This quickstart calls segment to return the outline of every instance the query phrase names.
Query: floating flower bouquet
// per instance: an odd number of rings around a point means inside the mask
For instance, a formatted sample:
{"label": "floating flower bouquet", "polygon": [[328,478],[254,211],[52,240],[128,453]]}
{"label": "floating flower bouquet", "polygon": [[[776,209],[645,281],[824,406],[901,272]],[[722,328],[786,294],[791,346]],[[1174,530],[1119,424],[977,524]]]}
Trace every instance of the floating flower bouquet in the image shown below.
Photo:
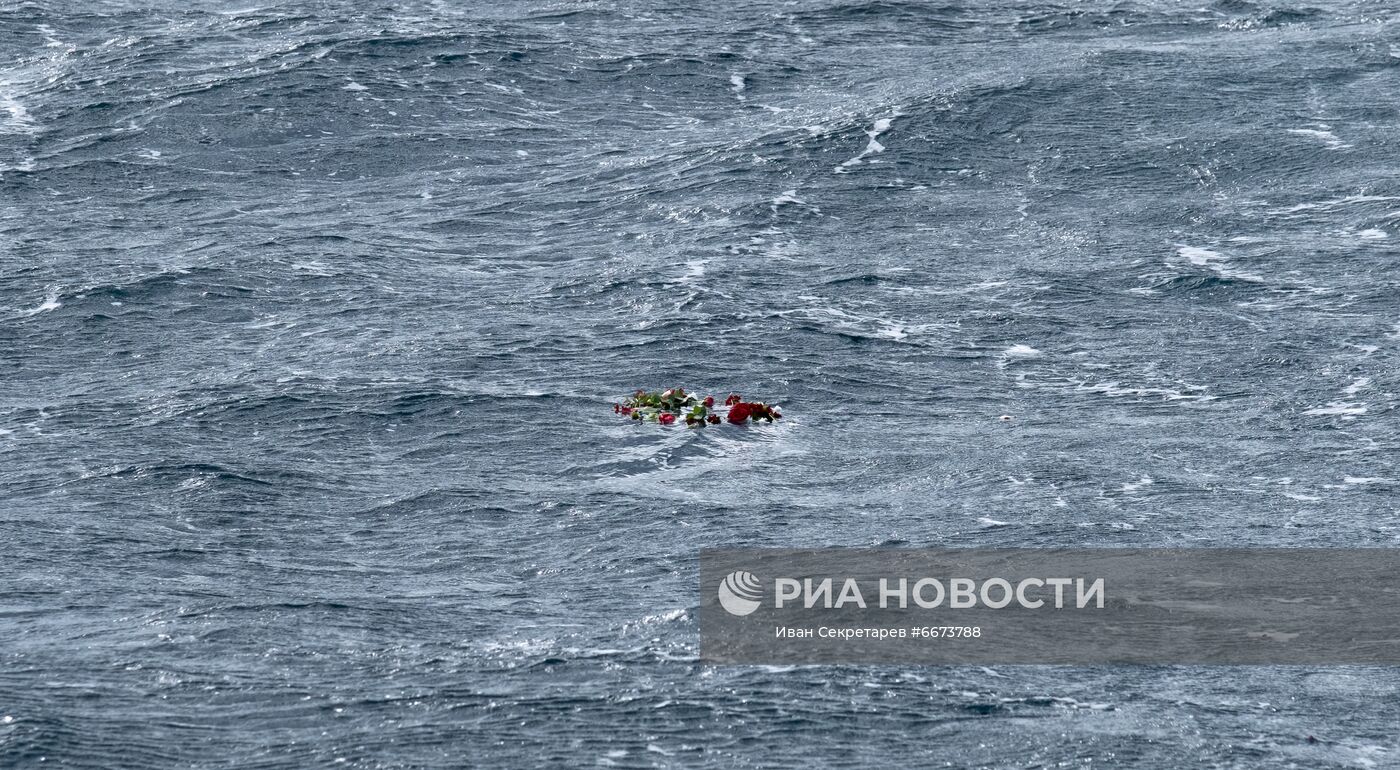
{"label": "floating flower bouquet", "polygon": [[723,417],[716,411],[715,400],[712,396],[701,397],[687,392],[680,387],[667,390],[650,392],[640,389],[623,402],[613,404],[614,412],[634,420],[657,422],[662,425],[671,425],[682,419],[688,427],[703,427],[708,424],[719,424],[723,419],[732,424],[744,424],[750,420],[771,422],[782,417],[777,408],[760,402],[744,402],[738,394],[729,394],[724,403],[727,410]]}

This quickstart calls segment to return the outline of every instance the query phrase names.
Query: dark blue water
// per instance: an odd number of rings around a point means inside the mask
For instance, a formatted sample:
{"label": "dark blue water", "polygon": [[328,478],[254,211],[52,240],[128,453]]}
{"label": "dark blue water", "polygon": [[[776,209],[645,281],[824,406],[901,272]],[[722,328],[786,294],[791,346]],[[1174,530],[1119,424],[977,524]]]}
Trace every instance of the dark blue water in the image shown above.
{"label": "dark blue water", "polygon": [[[305,0],[228,2],[0,1],[0,764],[19,767],[618,766],[1380,767],[1400,765],[1400,672],[1349,668],[714,668],[697,665],[697,552],[707,546],[1397,546],[1397,394],[1400,390],[1400,15],[1389,3],[976,2],[386,3]],[[616,418],[609,404],[635,388],[674,386],[782,403],[787,418],[775,426],[665,429]]]}

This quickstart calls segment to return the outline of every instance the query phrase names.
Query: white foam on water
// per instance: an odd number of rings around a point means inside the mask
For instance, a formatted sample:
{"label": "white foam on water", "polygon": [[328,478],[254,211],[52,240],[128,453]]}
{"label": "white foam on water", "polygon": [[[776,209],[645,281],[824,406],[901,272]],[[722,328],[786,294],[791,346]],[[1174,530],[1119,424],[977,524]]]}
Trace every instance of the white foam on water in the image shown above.
{"label": "white foam on water", "polygon": [[1381,477],[1360,477],[1346,476],[1343,480],[1344,485],[1366,485],[1390,483],[1392,479]]}
{"label": "white foam on water", "polygon": [[1373,228],[1356,232],[1356,237],[1368,240],[1380,240],[1388,238],[1388,233],[1384,230]]}
{"label": "white foam on water", "polygon": [[982,528],[995,528],[1009,526],[1008,522],[997,520],[987,517],[979,517],[976,521]]}
{"label": "white foam on water", "polygon": [[786,318],[795,316],[837,332],[895,341],[904,341],[912,335],[923,335],[937,330],[951,328],[946,324],[931,323],[923,324],[911,324],[897,319],[874,315],[863,315],[831,307],[812,307],[781,311],[777,315]]}
{"label": "white foam on water", "polygon": [[1131,493],[1155,483],[1153,479],[1144,475],[1138,481],[1123,484],[1120,490],[1125,493]]}
{"label": "white foam on water", "polygon": [[602,767],[613,767],[618,766],[617,760],[626,757],[629,751],[622,749],[616,749],[608,751],[606,756],[598,757],[595,762],[596,765]]}
{"label": "white foam on water", "polygon": [[1185,259],[1192,265],[1198,267],[1205,267],[1213,271],[1222,277],[1235,279],[1258,283],[1262,283],[1264,279],[1260,276],[1235,269],[1229,266],[1229,257],[1217,251],[1208,248],[1184,245],[1178,245],[1177,255]]}
{"label": "white foam on water", "polygon": [[354,92],[369,91],[368,87],[354,81],[352,81],[343,86],[341,90],[354,91]]}
{"label": "white foam on water", "polygon": [[63,305],[59,300],[60,293],[58,289],[54,289],[47,294],[42,304],[35,308],[26,311],[25,315],[31,316],[55,310]]}
{"label": "white foam on water", "polygon": [[805,205],[805,202],[796,197],[796,189],[785,190],[780,196],[773,199],[771,204],[775,211],[781,205],[792,203]]}
{"label": "white foam on water", "polygon": [[1167,388],[1137,387],[1124,386],[1117,380],[1100,383],[1077,382],[1073,388],[1074,392],[1102,394],[1113,397],[1140,397],[1155,396],[1167,401],[1210,401],[1217,400],[1217,396],[1205,394],[1203,386],[1184,385],[1181,390]]}
{"label": "white foam on water", "polygon": [[1012,357],[1025,358],[1038,357],[1042,355],[1041,351],[1027,345],[1021,344],[1016,344],[1003,351],[1002,355],[1006,357]]}
{"label": "white foam on water", "polygon": [[1287,209],[1276,210],[1271,213],[1295,213],[1314,210],[1327,210],[1345,206],[1378,202],[1400,201],[1400,196],[1355,195],[1340,198],[1314,202],[1297,204]]}
{"label": "white foam on water", "polygon": [[1367,413],[1367,407],[1353,402],[1330,402],[1325,406],[1317,407],[1304,411],[1302,415],[1311,416],[1334,416],[1353,417]]}
{"label": "white foam on water", "polygon": [[865,132],[868,138],[868,144],[858,155],[845,161],[834,169],[834,173],[846,173],[850,167],[864,163],[869,156],[876,154],[883,153],[886,149],[884,145],[878,141],[878,137],[890,130],[894,119],[903,115],[897,111],[889,117],[877,119],[869,130]]}
{"label": "white foam on water", "polygon": [[1369,386],[1372,378],[1366,377],[1353,378],[1353,382],[1341,391],[1346,395],[1351,396],[1356,395],[1358,391]]}
{"label": "white foam on water", "polygon": [[29,172],[35,170],[37,161],[31,157],[26,157],[14,165],[0,164],[0,178],[6,172],[10,171]]}
{"label": "white foam on water", "polygon": [[0,133],[19,133],[32,134],[37,132],[39,128],[38,124],[12,89],[12,83],[7,80],[0,80]]}
{"label": "white foam on water", "polygon": [[65,44],[56,37],[57,33],[49,24],[40,24],[36,26],[36,31],[44,36],[46,47],[60,47]]}
{"label": "white foam on water", "polygon": [[746,80],[744,75],[740,74],[731,74],[729,80],[733,91],[739,101],[747,101],[744,92],[746,88]]}
{"label": "white foam on water", "polygon": [[686,272],[680,277],[680,281],[689,283],[697,281],[705,275],[707,266],[706,260],[693,260],[685,262]]}
{"label": "white foam on water", "polygon": [[1287,129],[1288,133],[1295,135],[1318,139],[1326,144],[1328,149],[1333,150],[1347,149],[1353,146],[1340,140],[1331,130],[1315,129]]}
{"label": "white foam on water", "polygon": [[1227,258],[1215,251],[1200,247],[1182,246],[1178,248],[1178,255],[1186,259],[1192,264],[1198,266],[1209,266],[1212,262],[1223,261]]}
{"label": "white foam on water", "polygon": [[784,192],[770,201],[770,209],[776,214],[780,207],[787,205],[794,205],[807,207],[811,211],[818,216],[822,216],[821,209],[808,203],[804,200],[797,197],[797,189],[792,189],[783,191]]}
{"label": "white foam on water", "polygon": [[894,341],[901,341],[907,338],[908,334],[902,325],[893,324],[876,331],[874,336],[890,339]]}

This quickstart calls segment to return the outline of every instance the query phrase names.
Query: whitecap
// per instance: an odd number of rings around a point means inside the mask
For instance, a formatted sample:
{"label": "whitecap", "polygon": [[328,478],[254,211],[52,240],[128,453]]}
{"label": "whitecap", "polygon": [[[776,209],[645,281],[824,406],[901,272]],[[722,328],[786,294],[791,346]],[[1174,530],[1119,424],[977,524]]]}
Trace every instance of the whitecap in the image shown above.
{"label": "whitecap", "polygon": [[1309,416],[1336,416],[1352,417],[1367,413],[1367,407],[1353,402],[1330,402],[1325,406],[1317,407],[1304,411],[1303,414]]}
{"label": "whitecap", "polygon": [[1276,210],[1272,213],[1295,213],[1314,210],[1327,210],[1340,207],[1367,203],[1400,201],[1400,196],[1360,195],[1353,195],[1340,198],[1307,203],[1300,203],[1286,209]]}
{"label": "whitecap", "polygon": [[37,159],[30,157],[25,157],[14,165],[9,165],[0,163],[0,178],[6,172],[12,171],[25,172],[33,172],[37,167]]}
{"label": "whitecap", "polygon": [[791,203],[805,205],[805,202],[796,197],[796,189],[785,190],[780,196],[773,199],[771,203],[773,209],[776,211],[779,206]]}
{"label": "whitecap", "polygon": [[1342,392],[1348,396],[1352,396],[1356,395],[1358,391],[1369,386],[1371,382],[1371,378],[1367,377],[1354,378],[1351,384],[1344,388]]}
{"label": "whitecap", "polygon": [[1347,485],[1362,485],[1383,484],[1391,482],[1391,479],[1380,477],[1361,477],[1345,476],[1342,482]]}
{"label": "whitecap", "polygon": [[1184,383],[1181,390],[1167,388],[1139,387],[1126,386],[1117,381],[1098,383],[1082,382],[1075,384],[1074,391],[1084,393],[1095,393],[1115,397],[1133,396],[1141,398],[1151,396],[1159,397],[1166,401],[1217,401],[1217,396],[1205,394],[1205,386],[1195,386]]}
{"label": "whitecap", "polygon": [[1382,229],[1371,228],[1355,233],[1358,238],[1369,240],[1379,240],[1388,238],[1388,233]]}
{"label": "whitecap", "polygon": [[1198,266],[1209,266],[1212,262],[1221,261],[1227,259],[1223,255],[1216,251],[1200,247],[1186,246],[1182,246],[1178,248],[1178,255],[1186,259],[1192,264]]}
{"label": "whitecap", "polygon": [[1125,493],[1131,493],[1155,483],[1153,479],[1144,475],[1137,481],[1123,484],[1120,490]]}
{"label": "whitecap", "polygon": [[980,517],[975,521],[984,528],[995,528],[1009,526],[1009,522],[997,520],[987,517]]}
{"label": "whitecap", "polygon": [[858,155],[845,161],[835,168],[835,173],[845,173],[851,167],[865,162],[868,156],[885,152],[886,148],[877,138],[890,129],[895,118],[900,117],[902,113],[896,111],[890,117],[877,119],[871,128],[865,132],[868,138],[868,144]]}
{"label": "whitecap", "polygon": [[1186,259],[1193,266],[1208,268],[1223,277],[1259,283],[1263,282],[1263,278],[1257,275],[1237,270],[1228,266],[1229,258],[1220,252],[1208,248],[1185,245],[1178,245],[1177,253],[1179,257]]}
{"label": "whitecap", "polygon": [[746,88],[746,83],[745,76],[741,74],[732,74],[729,79],[733,90],[738,100],[745,102],[746,98],[743,93]]}
{"label": "whitecap", "polygon": [[831,307],[813,307],[780,311],[777,315],[786,318],[796,318],[819,325],[821,328],[841,333],[895,341],[904,341],[912,335],[923,335],[949,326],[942,324],[933,323],[923,324],[910,324],[901,320],[877,315],[862,315]]}
{"label": "whitecap", "polygon": [[1317,139],[1322,141],[1327,144],[1328,149],[1334,150],[1347,149],[1353,146],[1340,140],[1331,130],[1315,129],[1287,129],[1288,133],[1300,136],[1304,136]]}
{"label": "whitecap", "polygon": [[890,339],[894,341],[901,341],[907,338],[908,334],[902,325],[892,324],[876,331],[874,336]]}
{"label": "whitecap", "polygon": [[7,81],[0,81],[0,133],[35,133],[38,129],[38,125],[26,108],[8,88],[11,84]]}
{"label": "whitecap", "polygon": [[340,90],[354,91],[356,92],[369,90],[368,87],[354,81],[352,81],[347,84]]}
{"label": "whitecap", "polygon": [[60,295],[58,290],[52,290],[46,296],[42,304],[35,308],[29,310],[24,314],[30,316],[52,311],[62,306],[62,304],[59,300]]}
{"label": "whitecap", "polygon": [[1002,355],[1006,357],[1025,358],[1037,357],[1042,355],[1041,351],[1027,345],[1021,344],[1016,344],[1003,351]]}

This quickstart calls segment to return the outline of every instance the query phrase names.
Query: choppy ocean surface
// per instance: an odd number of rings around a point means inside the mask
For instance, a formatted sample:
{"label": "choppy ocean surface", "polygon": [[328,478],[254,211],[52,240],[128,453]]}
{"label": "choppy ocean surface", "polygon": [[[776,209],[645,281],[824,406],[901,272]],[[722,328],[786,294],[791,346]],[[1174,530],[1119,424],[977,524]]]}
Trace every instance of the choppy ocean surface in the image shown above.
{"label": "choppy ocean surface", "polygon": [[[696,664],[697,551],[710,546],[1400,546],[1396,461],[1400,372],[1400,8],[1385,2],[558,2],[45,2],[0,2],[0,765],[20,767],[218,767],[942,765],[961,767],[1383,767],[1400,765],[1400,671],[1356,668],[703,667]],[[666,429],[619,420],[609,405],[634,388],[673,386],[782,403],[788,418],[775,426]]]}

